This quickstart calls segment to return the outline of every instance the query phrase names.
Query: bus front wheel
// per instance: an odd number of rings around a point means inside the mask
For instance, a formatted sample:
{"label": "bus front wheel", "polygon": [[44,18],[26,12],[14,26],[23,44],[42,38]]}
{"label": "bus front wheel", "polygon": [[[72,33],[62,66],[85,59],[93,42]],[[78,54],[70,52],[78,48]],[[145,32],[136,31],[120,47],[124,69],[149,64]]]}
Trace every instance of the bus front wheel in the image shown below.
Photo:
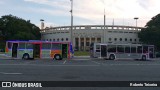
{"label": "bus front wheel", "polygon": [[110,55],[109,59],[111,60],[115,60],[115,55],[111,54],[113,55]]}
{"label": "bus front wheel", "polygon": [[29,54],[24,54],[22,58],[23,59],[28,60],[29,58]]}
{"label": "bus front wheel", "polygon": [[54,57],[55,60],[62,60],[61,56],[58,54],[57,53]]}

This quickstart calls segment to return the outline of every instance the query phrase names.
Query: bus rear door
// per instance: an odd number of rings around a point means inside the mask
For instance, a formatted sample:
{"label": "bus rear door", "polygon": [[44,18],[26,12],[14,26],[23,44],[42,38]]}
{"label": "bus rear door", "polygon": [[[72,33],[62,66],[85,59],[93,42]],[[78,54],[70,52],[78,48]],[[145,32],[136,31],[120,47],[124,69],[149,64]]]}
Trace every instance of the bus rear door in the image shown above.
{"label": "bus rear door", "polygon": [[62,58],[67,58],[68,52],[68,44],[62,44]]}
{"label": "bus rear door", "polygon": [[18,43],[13,43],[12,46],[12,57],[17,58],[17,53],[18,49],[17,51],[18,47]]}
{"label": "bus rear door", "polygon": [[101,51],[100,49],[101,53],[101,57],[107,57],[107,46],[105,45],[101,45]]}
{"label": "bus rear door", "polygon": [[148,46],[149,58],[154,58],[154,46]]}
{"label": "bus rear door", "polygon": [[40,44],[34,44],[33,47],[33,57],[36,58],[40,58]]}

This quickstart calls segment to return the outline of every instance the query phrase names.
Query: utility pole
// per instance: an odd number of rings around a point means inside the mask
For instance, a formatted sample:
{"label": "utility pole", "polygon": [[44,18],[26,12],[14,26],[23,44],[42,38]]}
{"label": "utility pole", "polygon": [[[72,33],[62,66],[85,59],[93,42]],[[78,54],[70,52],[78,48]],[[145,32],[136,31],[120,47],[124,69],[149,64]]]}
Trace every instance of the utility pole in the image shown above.
{"label": "utility pole", "polygon": [[104,24],[103,37],[103,43],[105,43],[105,32],[106,20],[105,11],[105,7],[104,10]]}
{"label": "utility pole", "polygon": [[[70,33],[71,35],[70,39],[72,44],[73,45],[73,0],[69,0],[71,1],[71,12],[70,10],[71,14],[71,29]],[[75,46],[73,46],[73,47],[74,47]]]}

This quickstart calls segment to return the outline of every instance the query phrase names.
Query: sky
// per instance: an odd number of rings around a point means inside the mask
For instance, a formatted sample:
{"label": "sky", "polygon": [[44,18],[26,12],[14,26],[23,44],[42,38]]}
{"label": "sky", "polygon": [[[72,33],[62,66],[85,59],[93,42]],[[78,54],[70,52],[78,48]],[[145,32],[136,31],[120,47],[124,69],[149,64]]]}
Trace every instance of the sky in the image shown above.
{"label": "sky", "polygon": [[[136,20],[134,20],[134,16],[139,18],[137,21],[137,25],[143,28],[150,19],[160,13],[160,0],[73,0],[73,25],[103,25],[104,23],[104,13],[106,16],[106,25],[112,25],[114,20],[114,25],[136,26]],[[31,22],[32,23],[40,27],[40,19],[44,19],[45,27],[68,26],[72,25],[71,24],[71,12],[70,14],[71,6],[71,0],[0,0],[0,16],[9,15],[9,14],[22,18],[26,20],[30,20]]]}

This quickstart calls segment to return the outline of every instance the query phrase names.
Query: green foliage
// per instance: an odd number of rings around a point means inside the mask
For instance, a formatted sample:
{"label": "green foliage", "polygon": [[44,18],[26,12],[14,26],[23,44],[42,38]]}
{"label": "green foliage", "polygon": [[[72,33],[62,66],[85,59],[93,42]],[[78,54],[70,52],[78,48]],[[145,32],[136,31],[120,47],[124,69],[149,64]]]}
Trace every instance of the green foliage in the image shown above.
{"label": "green foliage", "polygon": [[89,52],[85,51],[75,51],[74,54],[76,56],[89,56],[91,54]]}
{"label": "green foliage", "polygon": [[160,14],[156,15],[156,16],[151,19],[153,20],[151,20],[146,24],[146,28],[142,29],[140,33],[139,31],[138,37],[140,38],[140,41],[146,44],[151,44],[155,45],[157,50],[160,50]]}
{"label": "green foliage", "polygon": [[5,36],[5,40],[38,40],[41,38],[40,31],[39,33],[40,29],[38,27],[33,24],[30,23],[30,21],[27,21],[22,19],[15,16],[9,15],[5,15],[7,16],[2,16],[0,19],[0,30],[1,30],[3,35]]}
{"label": "green foliage", "polygon": [[30,24],[30,20],[27,20],[27,21],[23,19],[19,18],[15,16],[9,15],[4,15],[6,16],[2,16],[0,19],[0,37],[4,36],[2,37],[4,37],[4,41],[11,40],[40,40],[41,37],[40,30],[38,27],[31,23]]}

